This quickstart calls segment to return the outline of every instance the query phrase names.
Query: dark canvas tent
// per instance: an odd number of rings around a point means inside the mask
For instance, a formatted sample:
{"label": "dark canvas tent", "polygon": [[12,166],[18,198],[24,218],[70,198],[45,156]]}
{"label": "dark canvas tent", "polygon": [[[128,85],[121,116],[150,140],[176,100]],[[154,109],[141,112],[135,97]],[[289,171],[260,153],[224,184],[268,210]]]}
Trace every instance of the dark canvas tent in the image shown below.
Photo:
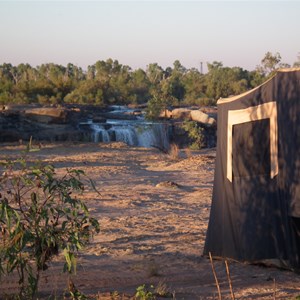
{"label": "dark canvas tent", "polygon": [[279,70],[276,75],[262,85],[250,91],[240,95],[218,101],[218,133],[216,163],[212,204],[204,251],[205,256],[211,252],[212,256],[226,257],[249,262],[266,261],[276,263],[292,269],[300,269],[300,69]]}

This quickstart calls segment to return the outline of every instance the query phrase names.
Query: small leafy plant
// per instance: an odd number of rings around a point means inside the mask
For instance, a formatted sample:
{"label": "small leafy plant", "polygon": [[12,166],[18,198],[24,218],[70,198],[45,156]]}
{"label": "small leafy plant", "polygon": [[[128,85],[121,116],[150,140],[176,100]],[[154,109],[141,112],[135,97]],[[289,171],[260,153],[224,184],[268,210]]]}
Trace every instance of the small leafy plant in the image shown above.
{"label": "small leafy plant", "polygon": [[199,150],[204,147],[204,143],[205,139],[204,134],[204,129],[197,124],[197,122],[193,121],[185,121],[182,125],[182,127],[187,133],[192,142],[190,146],[191,149],[194,150]]}
{"label": "small leafy plant", "polygon": [[160,281],[157,286],[156,289],[152,284],[148,289],[145,284],[138,286],[136,289],[135,299],[138,300],[154,300],[158,298],[170,298],[175,299],[175,291],[174,294],[173,294],[169,292],[166,283],[162,281]]}
{"label": "small leafy plant", "polygon": [[53,166],[39,162],[30,162],[29,153],[29,147],[18,159],[1,162],[0,168],[2,176],[0,178],[0,278],[13,272],[17,272],[20,286],[19,299],[33,299],[38,292],[40,272],[48,268],[47,263],[62,250],[65,259],[64,270],[70,273],[76,271],[76,253],[88,242],[91,235],[95,232],[99,232],[99,224],[97,220],[89,216],[88,210],[83,201],[77,198],[78,193],[82,193],[84,189],[82,178],[86,175],[82,170],[66,169],[66,173],[62,176],[57,175]]}
{"label": "small leafy plant", "polygon": [[155,300],[156,298],[154,294],[154,290],[154,286],[151,285],[150,287],[153,291],[148,291],[145,285],[146,284],[143,284],[136,288],[136,292],[135,297],[136,300]]}

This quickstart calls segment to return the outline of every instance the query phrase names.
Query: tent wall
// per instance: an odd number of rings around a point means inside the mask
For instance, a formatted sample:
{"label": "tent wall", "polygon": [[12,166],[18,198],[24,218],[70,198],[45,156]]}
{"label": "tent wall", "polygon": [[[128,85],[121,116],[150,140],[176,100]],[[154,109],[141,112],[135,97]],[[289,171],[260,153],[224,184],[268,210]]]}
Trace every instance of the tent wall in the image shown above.
{"label": "tent wall", "polygon": [[[204,254],[212,253],[212,255],[232,258],[245,261],[256,261],[266,259],[278,259],[286,263],[292,268],[300,268],[300,262],[298,257],[300,234],[300,136],[300,70],[290,72],[279,72],[270,80],[263,85],[243,95],[222,101],[218,105],[217,154],[211,212],[205,245]],[[258,118],[258,111],[254,115],[255,108],[269,108],[271,103],[276,105],[276,118],[274,126],[274,114],[266,111]],[[244,117],[238,111],[250,113],[245,118],[234,123],[228,134],[231,114]],[[274,136],[276,136],[276,146],[274,151]],[[228,156],[228,149],[232,149]]]}

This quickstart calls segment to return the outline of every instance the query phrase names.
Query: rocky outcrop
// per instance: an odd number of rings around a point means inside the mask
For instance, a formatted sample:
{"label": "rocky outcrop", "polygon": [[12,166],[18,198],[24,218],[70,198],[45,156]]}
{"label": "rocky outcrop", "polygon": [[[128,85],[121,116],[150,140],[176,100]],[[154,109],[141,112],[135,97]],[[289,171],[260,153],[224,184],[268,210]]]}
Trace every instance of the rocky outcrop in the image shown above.
{"label": "rocky outcrop", "polygon": [[190,115],[190,119],[197,122],[208,125],[214,125],[216,122],[216,120],[200,110],[191,110]]}
{"label": "rocky outcrop", "polygon": [[[6,105],[0,108],[0,142],[25,142],[32,138],[37,141],[78,141],[87,142],[96,141],[94,127],[91,127],[91,123],[100,124],[104,130],[109,130],[113,125],[106,121],[109,119],[132,120],[137,120],[139,116],[143,114],[142,109],[136,109],[128,113],[123,114],[106,107],[106,109],[92,105],[71,105],[42,107],[38,105]],[[171,143],[175,143],[181,147],[186,147],[191,142],[187,132],[183,129],[182,125],[185,120],[193,120],[197,122],[200,127],[204,128],[205,142],[206,147],[214,147],[216,138],[215,130],[216,128],[213,114],[216,110],[212,110],[205,112],[199,109],[179,108],[171,110],[166,110],[164,118],[170,120],[165,123]],[[113,131],[110,135],[111,140],[114,140]],[[163,141],[163,137],[158,139]]]}
{"label": "rocky outcrop", "polygon": [[29,119],[40,123],[49,124],[53,123],[62,124],[67,122],[67,119],[68,111],[66,108],[46,107],[42,107],[40,108],[36,108],[26,109],[24,112],[24,116]]}
{"label": "rocky outcrop", "polygon": [[217,112],[216,108],[211,108],[205,107],[200,109],[188,108],[178,108],[171,110],[167,110],[168,119],[172,120],[172,128],[171,143],[175,143],[181,148],[188,147],[193,141],[185,129],[183,129],[183,125],[184,121],[193,121],[197,122],[199,127],[203,128],[203,145],[210,148],[216,146],[216,126]]}
{"label": "rocky outcrop", "polygon": [[28,141],[31,137],[35,140],[40,141],[42,140],[47,141],[62,141],[69,140],[82,141],[87,140],[90,133],[86,130],[78,129],[78,123],[81,117],[80,110],[76,112],[69,108],[55,107],[41,107],[30,105],[6,105],[0,112],[0,142],[5,142]]}
{"label": "rocky outcrop", "polygon": [[172,110],[165,110],[161,112],[160,117],[162,118],[185,121],[186,120],[191,121],[195,121],[202,124],[210,126],[216,124],[216,110],[214,110],[210,109],[209,113],[205,113],[205,109],[200,109],[180,108],[176,108]]}
{"label": "rocky outcrop", "polygon": [[176,108],[171,111],[171,115],[172,119],[190,120],[190,117],[191,109],[183,108]]}

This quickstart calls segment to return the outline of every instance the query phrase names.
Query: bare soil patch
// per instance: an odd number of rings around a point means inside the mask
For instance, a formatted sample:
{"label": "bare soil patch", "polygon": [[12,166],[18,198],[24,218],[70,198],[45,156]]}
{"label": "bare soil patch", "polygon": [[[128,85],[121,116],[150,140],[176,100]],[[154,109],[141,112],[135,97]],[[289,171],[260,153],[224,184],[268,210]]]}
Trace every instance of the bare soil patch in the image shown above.
{"label": "bare soil patch", "polygon": [[[155,149],[133,148],[120,143],[108,144],[84,144],[62,143],[41,145],[41,151],[30,153],[31,159],[38,159],[54,165],[59,173],[63,173],[66,168],[76,168],[84,170],[89,177],[93,179],[101,195],[97,194],[90,186],[83,195],[92,215],[98,218],[101,228],[100,234],[96,235],[90,245],[79,254],[77,275],[71,278],[78,289],[93,299],[129,299],[133,297],[137,287],[143,284],[157,286],[163,282],[176,299],[217,299],[218,295],[209,259],[202,256],[209,216],[213,183],[215,149],[193,152],[189,158],[182,151],[180,160],[174,160]],[[229,262],[232,283],[236,299],[291,299],[300,293],[300,276],[292,272],[235,262]],[[62,257],[58,256],[52,263],[50,267],[43,275],[41,281],[41,292],[43,297],[56,294],[58,300],[67,286],[67,275],[62,273]],[[224,261],[214,261],[223,299],[231,299]],[[13,145],[1,145],[0,150],[0,160],[16,156],[25,146]],[[15,291],[17,284],[15,278],[2,278],[0,284],[0,300],[7,293]]]}

